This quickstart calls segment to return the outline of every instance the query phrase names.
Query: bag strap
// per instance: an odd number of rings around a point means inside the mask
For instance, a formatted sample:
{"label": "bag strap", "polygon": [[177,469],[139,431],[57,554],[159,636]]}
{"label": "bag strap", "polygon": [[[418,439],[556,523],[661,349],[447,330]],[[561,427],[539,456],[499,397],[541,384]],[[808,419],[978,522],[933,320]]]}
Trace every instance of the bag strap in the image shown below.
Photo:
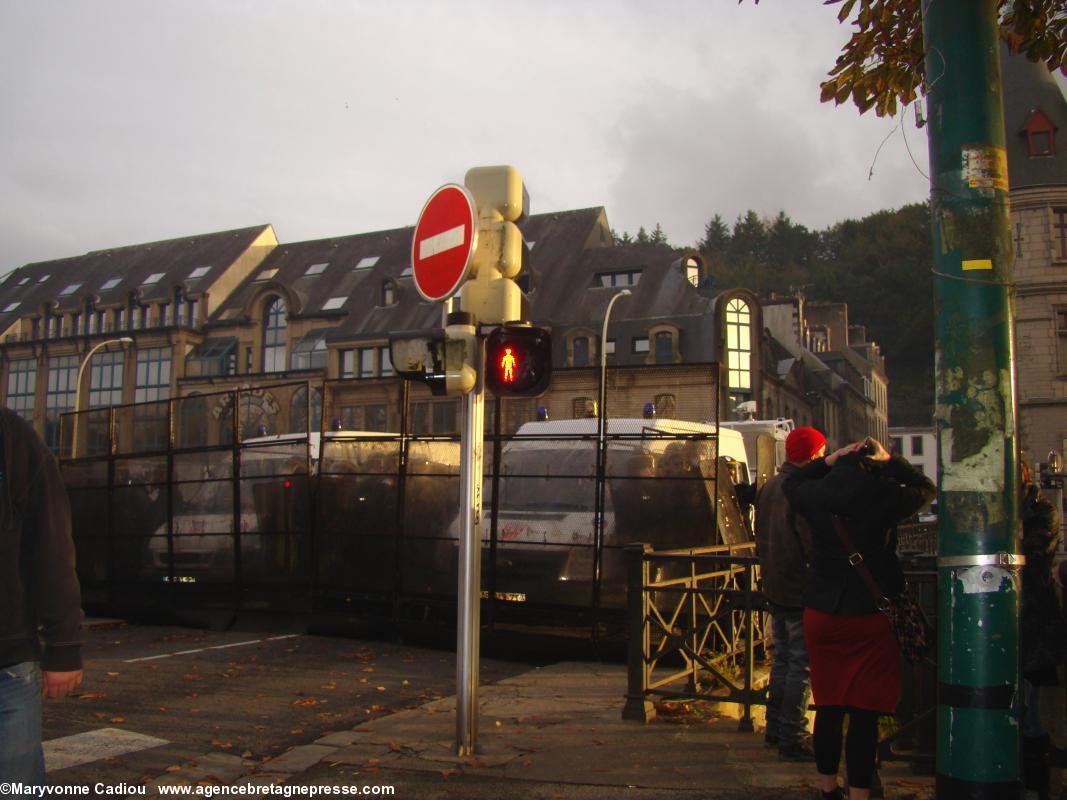
{"label": "bag strap", "polygon": [[863,580],[880,610],[884,611],[889,607],[890,602],[865,564],[863,555],[855,546],[844,522],[837,514],[830,514],[837,533],[844,547],[850,565],[854,567]]}

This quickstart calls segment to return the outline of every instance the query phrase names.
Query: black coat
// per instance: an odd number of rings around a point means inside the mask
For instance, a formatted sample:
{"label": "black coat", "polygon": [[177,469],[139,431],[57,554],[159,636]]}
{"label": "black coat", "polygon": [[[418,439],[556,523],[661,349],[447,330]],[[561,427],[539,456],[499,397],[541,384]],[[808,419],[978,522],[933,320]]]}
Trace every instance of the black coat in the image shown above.
{"label": "black coat", "polygon": [[833,514],[838,515],[846,525],[853,543],[863,556],[865,565],[888,597],[899,595],[905,580],[896,553],[896,525],[931,502],[936,495],[936,486],[919,470],[896,455],[887,462],[873,462],[852,453],[839,458],[832,468],[828,468],[823,459],[817,460],[787,478],[783,488],[795,511],[807,519],[812,530],[812,556],[807,575],[804,598],[804,606],[828,613],[859,615],[877,612],[877,603],[857,570],[849,563],[848,554],[833,524]]}

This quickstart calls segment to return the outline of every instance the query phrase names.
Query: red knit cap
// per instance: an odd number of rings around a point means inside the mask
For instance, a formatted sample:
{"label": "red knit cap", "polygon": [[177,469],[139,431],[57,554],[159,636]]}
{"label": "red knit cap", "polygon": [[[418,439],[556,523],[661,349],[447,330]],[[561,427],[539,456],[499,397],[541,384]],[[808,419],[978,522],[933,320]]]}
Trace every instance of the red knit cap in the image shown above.
{"label": "red knit cap", "polygon": [[787,459],[792,462],[804,462],[812,459],[819,450],[826,445],[826,440],[824,435],[816,429],[811,427],[802,427],[789,432],[785,443]]}

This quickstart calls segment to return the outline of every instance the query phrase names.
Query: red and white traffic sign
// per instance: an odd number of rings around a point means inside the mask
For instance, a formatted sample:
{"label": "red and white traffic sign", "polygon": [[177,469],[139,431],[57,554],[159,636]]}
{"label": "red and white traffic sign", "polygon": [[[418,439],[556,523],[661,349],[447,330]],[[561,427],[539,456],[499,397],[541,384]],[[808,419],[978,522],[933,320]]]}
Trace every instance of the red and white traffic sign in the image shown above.
{"label": "red and white traffic sign", "polygon": [[473,197],[465,187],[455,184],[447,184],[434,192],[423,207],[413,235],[411,261],[415,285],[421,296],[429,301],[443,301],[456,293],[468,276],[476,242],[476,205]]}

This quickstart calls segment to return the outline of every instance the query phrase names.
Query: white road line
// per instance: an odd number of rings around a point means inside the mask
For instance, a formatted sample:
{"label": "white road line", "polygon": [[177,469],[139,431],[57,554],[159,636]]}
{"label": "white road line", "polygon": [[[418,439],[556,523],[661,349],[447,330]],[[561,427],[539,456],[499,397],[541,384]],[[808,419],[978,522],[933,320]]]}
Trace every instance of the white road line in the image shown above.
{"label": "white road line", "polygon": [[424,259],[463,245],[465,240],[465,225],[461,225],[428,237],[419,242],[419,258]]}
{"label": "white road line", "polygon": [[117,756],[169,744],[166,740],[126,730],[114,728],[103,728],[83,733],[67,736],[45,741],[43,746],[46,768],[48,772],[88,763],[104,758]]}
{"label": "white road line", "polygon": [[214,650],[224,649],[292,638],[297,638],[300,634],[289,634],[258,639],[212,646],[202,648],[179,651],[151,656],[124,660],[124,663],[133,663],[150,661]]}

